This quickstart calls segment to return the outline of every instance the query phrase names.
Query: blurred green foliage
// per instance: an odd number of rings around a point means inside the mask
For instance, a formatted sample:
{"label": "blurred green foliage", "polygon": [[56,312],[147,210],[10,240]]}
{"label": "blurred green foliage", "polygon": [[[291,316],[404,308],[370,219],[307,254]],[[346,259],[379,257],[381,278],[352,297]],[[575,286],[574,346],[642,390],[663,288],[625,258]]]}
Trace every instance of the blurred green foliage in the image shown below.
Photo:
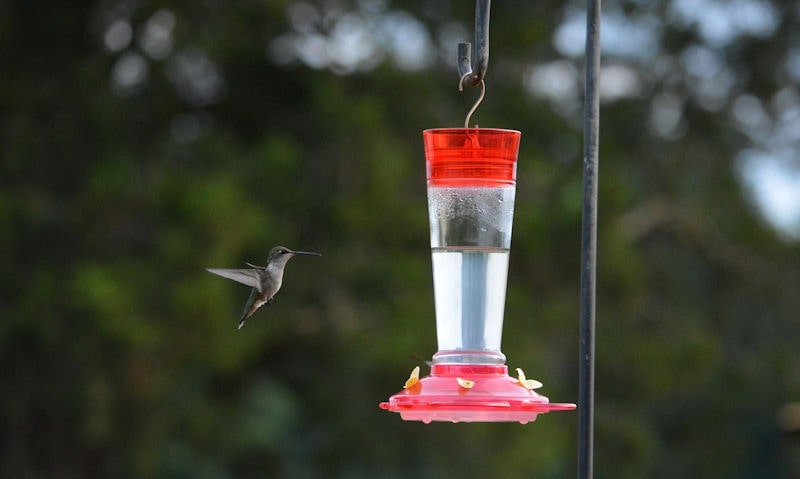
{"label": "blurred green foliage", "polygon": [[[458,93],[455,61],[437,56],[455,45],[431,43],[426,58],[403,27],[419,27],[433,40],[470,39],[474,6],[447,1],[119,2],[7,2],[0,5],[0,363],[0,473],[5,477],[284,477],[559,478],[575,476],[577,414],[556,412],[529,424],[416,424],[378,409],[378,403],[400,389],[417,356],[429,357],[436,349],[421,129],[460,125],[475,92]],[[728,113],[737,95],[749,94],[765,102],[793,84],[781,73],[799,23],[791,2],[759,2],[781,15],[774,30],[713,45],[694,24],[676,21],[668,2],[622,2],[609,8],[624,19],[656,19],[660,49],[626,64],[641,77],[638,91],[603,103],[601,144],[596,441],[596,477],[797,478],[798,435],[779,430],[774,414],[786,402],[800,400],[800,259],[797,244],[781,238],[760,217],[736,176],[736,155],[750,144]],[[581,58],[564,58],[552,38],[580,4],[496,2],[492,14],[492,48],[486,99],[474,118],[482,125],[523,130],[503,347],[510,365],[545,383],[543,393],[559,403],[577,398],[578,299],[581,198],[581,104],[532,95],[527,73],[548,63],[582,69]],[[260,263],[275,244],[322,252],[322,258],[298,258],[289,265],[282,293],[239,332],[235,326],[247,289],[205,273],[204,268]],[[717,53],[736,74],[722,106],[712,109],[692,89],[691,71],[651,66],[700,46]],[[653,99],[666,92],[682,99],[681,124],[663,135],[649,128]],[[374,36],[332,50],[335,35],[366,31]],[[631,59],[611,52],[606,59],[613,66]],[[321,39],[332,55],[313,57]]]}

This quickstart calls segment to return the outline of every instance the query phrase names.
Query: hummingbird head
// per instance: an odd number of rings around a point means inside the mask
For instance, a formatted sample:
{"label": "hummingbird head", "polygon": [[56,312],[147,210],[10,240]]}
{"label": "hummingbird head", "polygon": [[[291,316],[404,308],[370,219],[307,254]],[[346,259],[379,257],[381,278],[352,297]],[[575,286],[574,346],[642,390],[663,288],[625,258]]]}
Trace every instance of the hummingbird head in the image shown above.
{"label": "hummingbird head", "polygon": [[302,251],[295,251],[282,246],[276,246],[270,250],[268,257],[268,264],[272,264],[285,265],[288,260],[295,255],[301,255],[322,256],[318,253]]}

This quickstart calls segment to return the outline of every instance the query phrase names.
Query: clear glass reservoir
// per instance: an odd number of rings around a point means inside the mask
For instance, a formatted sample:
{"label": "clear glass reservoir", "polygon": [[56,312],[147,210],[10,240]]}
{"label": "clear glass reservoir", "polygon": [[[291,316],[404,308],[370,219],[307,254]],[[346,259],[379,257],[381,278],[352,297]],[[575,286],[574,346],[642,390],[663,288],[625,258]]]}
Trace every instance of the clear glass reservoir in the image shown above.
{"label": "clear glass reservoir", "polygon": [[423,132],[426,158],[427,184],[437,331],[438,351],[433,357],[434,363],[503,364],[506,358],[501,351],[501,344],[516,183],[516,163],[521,133],[515,130],[465,128],[427,130]]}

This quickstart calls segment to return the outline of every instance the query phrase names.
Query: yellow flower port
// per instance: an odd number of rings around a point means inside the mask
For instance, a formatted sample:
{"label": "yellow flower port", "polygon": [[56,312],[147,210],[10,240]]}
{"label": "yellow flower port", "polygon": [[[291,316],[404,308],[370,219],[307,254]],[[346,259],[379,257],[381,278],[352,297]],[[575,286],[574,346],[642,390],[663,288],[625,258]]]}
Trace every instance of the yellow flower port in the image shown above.
{"label": "yellow flower port", "polygon": [[472,388],[475,384],[475,382],[471,380],[458,377],[456,379],[457,383],[458,381],[459,386],[463,388],[468,389]]}
{"label": "yellow flower port", "polygon": [[542,387],[543,385],[542,383],[536,380],[532,379],[526,379],[524,372],[521,368],[516,368],[518,375],[518,380],[519,384],[529,390],[537,389]]}
{"label": "yellow flower port", "polygon": [[406,381],[404,385],[404,389],[408,389],[416,385],[419,381],[419,377],[420,369],[417,365],[412,371],[409,377]]}

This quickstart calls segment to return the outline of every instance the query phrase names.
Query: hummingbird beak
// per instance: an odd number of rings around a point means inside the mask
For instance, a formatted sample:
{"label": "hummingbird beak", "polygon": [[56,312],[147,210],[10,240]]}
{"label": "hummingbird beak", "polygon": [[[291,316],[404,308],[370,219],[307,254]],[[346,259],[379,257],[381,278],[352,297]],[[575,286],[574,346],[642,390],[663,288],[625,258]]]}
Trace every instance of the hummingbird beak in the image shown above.
{"label": "hummingbird beak", "polygon": [[321,254],[313,252],[301,251],[292,251],[293,254],[298,255],[320,256],[321,256]]}

